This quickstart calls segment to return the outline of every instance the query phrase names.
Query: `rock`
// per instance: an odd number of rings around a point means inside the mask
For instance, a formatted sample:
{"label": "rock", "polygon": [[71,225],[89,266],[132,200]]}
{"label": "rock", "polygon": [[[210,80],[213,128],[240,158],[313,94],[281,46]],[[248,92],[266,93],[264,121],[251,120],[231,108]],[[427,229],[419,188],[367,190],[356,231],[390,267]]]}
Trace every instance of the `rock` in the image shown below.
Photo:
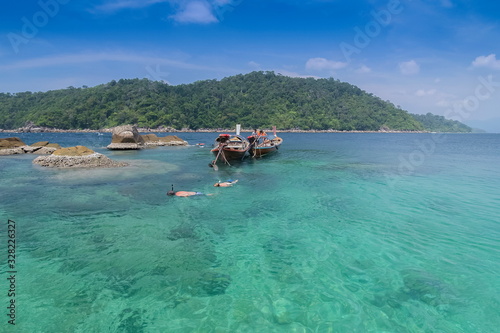
{"label": "rock", "polygon": [[38,154],[52,154],[56,150],[61,148],[60,144],[54,143],[50,143],[47,141],[43,141],[37,142],[31,145],[27,145],[17,137],[12,137],[10,138],[6,138],[0,139],[0,155],[8,155],[29,153]]}
{"label": "rock", "polygon": [[33,163],[46,167],[65,168],[95,168],[100,167],[100,168],[123,167],[128,165],[127,163],[114,161],[102,154],[94,152],[93,150],[83,146],[75,146],[77,147],[62,148],[55,151],[50,156],[40,156],[34,159]]}
{"label": "rock", "polygon": [[84,146],[76,146],[74,147],[63,148],[56,150],[53,154],[53,155],[60,156],[83,156],[90,155],[95,153],[94,151]]}
{"label": "rock", "polygon": [[111,144],[107,146],[108,149],[113,150],[130,150],[139,149],[143,148],[144,140],[137,130],[136,126],[126,125],[124,126],[120,126],[113,128],[112,135],[112,140]]}
{"label": "rock", "polygon": [[20,146],[19,148],[1,149],[0,150],[0,156],[11,155],[19,154],[23,154],[25,153],[24,151]]}
{"label": "rock", "polygon": [[47,146],[49,143],[49,141],[39,141],[41,142],[37,142],[30,145],[31,146],[36,147],[40,147]]}
{"label": "rock", "polygon": [[33,154],[44,155],[49,155],[51,154],[58,149],[62,148],[57,144],[53,144],[58,146],[59,146],[58,148],[54,147],[49,147],[49,145],[53,145],[51,144],[48,145],[44,147],[42,147],[37,150],[33,151]]}
{"label": "rock", "polygon": [[37,151],[43,147],[31,146],[25,146],[23,147],[22,148],[25,154],[26,153],[35,153],[33,152]]}
{"label": "rock", "polygon": [[17,137],[10,137],[6,138],[0,138],[0,149],[9,149],[21,147],[26,145],[24,142]]}
{"label": "rock", "polygon": [[23,150],[27,153],[39,154],[40,155],[51,154],[57,150],[62,148],[59,144],[55,143],[50,143],[47,141],[41,141],[39,142],[33,143],[32,145],[23,147]]}
{"label": "rock", "polygon": [[231,282],[231,277],[226,274],[208,271],[201,274],[197,284],[194,289],[197,290],[197,296],[212,296],[224,294]]}
{"label": "rock", "polygon": [[146,146],[171,146],[188,145],[188,142],[185,141],[174,135],[171,135],[163,137],[159,137],[155,134],[145,134],[147,135],[142,135],[142,137],[144,141]]}

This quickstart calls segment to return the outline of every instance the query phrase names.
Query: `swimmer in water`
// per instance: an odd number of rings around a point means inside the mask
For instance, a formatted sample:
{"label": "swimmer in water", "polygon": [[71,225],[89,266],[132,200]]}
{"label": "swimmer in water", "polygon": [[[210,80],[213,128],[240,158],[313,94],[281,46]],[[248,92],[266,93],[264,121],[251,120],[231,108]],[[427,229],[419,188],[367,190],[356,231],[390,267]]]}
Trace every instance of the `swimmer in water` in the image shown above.
{"label": "swimmer in water", "polygon": [[238,180],[229,180],[225,182],[220,182],[220,181],[214,184],[213,186],[216,187],[229,187],[238,182]]}

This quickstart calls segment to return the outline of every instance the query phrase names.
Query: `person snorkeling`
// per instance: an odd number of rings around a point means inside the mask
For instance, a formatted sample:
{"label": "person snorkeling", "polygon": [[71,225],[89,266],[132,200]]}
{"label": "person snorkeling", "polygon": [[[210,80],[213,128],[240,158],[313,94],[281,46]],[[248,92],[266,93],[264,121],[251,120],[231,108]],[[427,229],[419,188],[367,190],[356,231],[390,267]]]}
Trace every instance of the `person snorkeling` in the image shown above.
{"label": "person snorkeling", "polygon": [[213,186],[216,187],[229,187],[238,182],[238,180],[229,180],[225,182],[218,181],[220,182],[215,183]]}
{"label": "person snorkeling", "polygon": [[[188,191],[174,191],[174,187],[172,183],[172,185],[171,190],[166,193],[168,196],[172,196],[187,197],[192,196],[205,195],[204,193],[200,192]],[[205,194],[207,195],[213,195],[211,194]]]}

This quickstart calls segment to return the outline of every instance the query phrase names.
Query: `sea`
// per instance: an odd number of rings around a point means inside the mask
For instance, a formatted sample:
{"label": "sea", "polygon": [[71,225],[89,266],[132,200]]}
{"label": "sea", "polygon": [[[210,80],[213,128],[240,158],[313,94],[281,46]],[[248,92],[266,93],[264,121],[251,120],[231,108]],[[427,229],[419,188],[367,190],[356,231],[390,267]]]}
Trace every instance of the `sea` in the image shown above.
{"label": "sea", "polygon": [[[35,154],[0,156],[0,332],[228,332],[395,332],[494,333],[500,325],[500,134],[374,133],[278,133],[285,140],[277,153],[258,159],[250,158],[214,169],[208,166],[214,158],[209,149],[218,133],[172,133],[189,142],[188,146],[151,148],[135,151],[108,151],[104,147],[112,141],[109,133],[2,133],[2,137],[17,136],[28,144],[44,140],[66,146],[84,145],[115,160],[129,162],[129,167],[109,169],[51,169],[32,164]],[[197,191],[206,195],[179,198],[165,195],[173,186],[174,190]],[[217,181],[237,180],[233,187],[213,187]]]}

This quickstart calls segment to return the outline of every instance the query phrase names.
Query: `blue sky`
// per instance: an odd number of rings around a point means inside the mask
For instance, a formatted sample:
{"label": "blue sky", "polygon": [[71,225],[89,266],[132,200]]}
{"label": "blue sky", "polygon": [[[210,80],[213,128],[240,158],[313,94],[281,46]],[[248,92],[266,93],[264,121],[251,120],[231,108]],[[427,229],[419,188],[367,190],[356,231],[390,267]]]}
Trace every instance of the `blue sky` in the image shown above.
{"label": "blue sky", "polygon": [[354,84],[413,113],[434,113],[494,132],[500,132],[500,2],[487,0],[364,0],[107,0],[24,0],[7,2],[0,13],[0,92],[43,91],[69,87],[93,86],[122,78],[145,78],[164,81],[174,85],[208,79],[215,79],[256,70],[270,70],[294,77],[331,77]]}

